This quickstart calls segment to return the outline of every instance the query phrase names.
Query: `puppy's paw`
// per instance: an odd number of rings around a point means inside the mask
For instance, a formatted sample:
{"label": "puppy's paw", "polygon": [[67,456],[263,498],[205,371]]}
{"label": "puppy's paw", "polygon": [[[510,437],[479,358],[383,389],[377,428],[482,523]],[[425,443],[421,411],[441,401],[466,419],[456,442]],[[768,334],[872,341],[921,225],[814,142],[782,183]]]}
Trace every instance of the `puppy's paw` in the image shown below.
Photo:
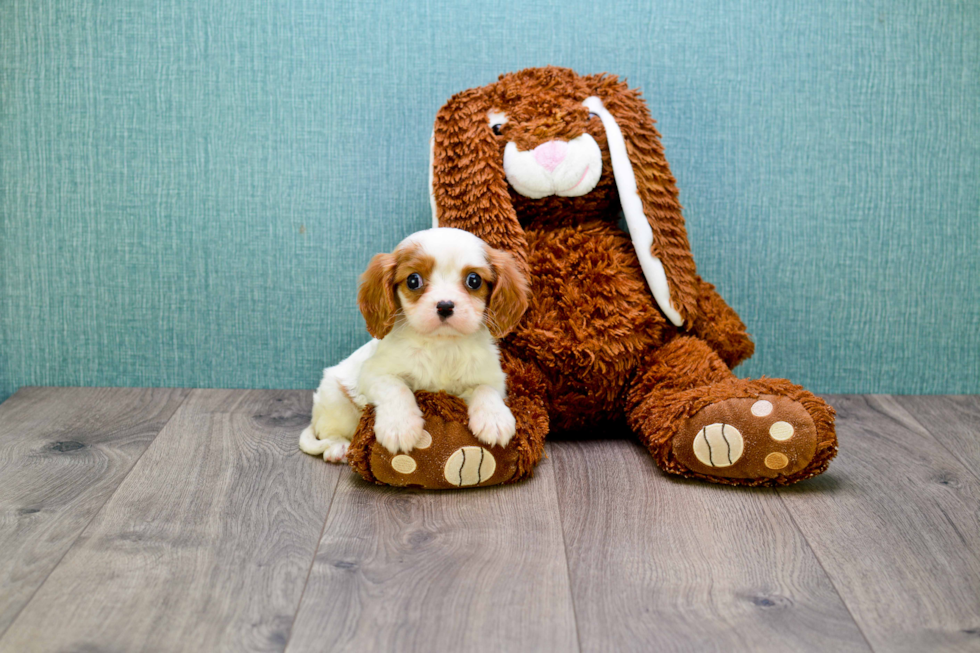
{"label": "puppy's paw", "polygon": [[374,430],[377,442],[393,454],[401,452],[408,453],[417,445],[423,436],[424,426],[424,419],[420,410],[416,407],[414,412],[409,412],[376,407]]}
{"label": "puppy's paw", "polygon": [[323,453],[323,457],[325,461],[335,463],[343,463],[347,462],[347,452],[350,442],[346,440],[332,440],[331,443]]}
{"label": "puppy's paw", "polygon": [[497,393],[493,392],[476,394],[469,406],[468,412],[469,418],[469,427],[478,440],[490,446],[506,447],[516,432],[516,424],[514,416]]}
{"label": "puppy's paw", "polygon": [[347,450],[350,442],[347,438],[336,436],[327,436],[321,439],[318,438],[312,424],[304,430],[300,437],[300,449],[306,453],[313,455],[322,455],[326,462],[345,462]]}

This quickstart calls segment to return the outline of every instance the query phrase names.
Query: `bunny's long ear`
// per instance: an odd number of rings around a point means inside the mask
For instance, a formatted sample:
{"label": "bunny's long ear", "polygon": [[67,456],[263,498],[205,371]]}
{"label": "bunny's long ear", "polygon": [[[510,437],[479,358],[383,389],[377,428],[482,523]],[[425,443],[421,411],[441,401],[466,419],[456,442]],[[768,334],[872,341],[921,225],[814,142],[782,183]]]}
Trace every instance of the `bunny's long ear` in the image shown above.
{"label": "bunny's long ear", "polygon": [[594,77],[594,95],[584,101],[585,106],[600,117],[606,133],[618,194],[636,252],[648,284],[660,308],[675,326],[691,325],[697,310],[697,277],[678,197],[676,182],[666,162],[659,136],[646,104],[638,93],[614,77]]}
{"label": "bunny's long ear", "polygon": [[458,228],[475,234],[492,247],[512,253],[523,266],[526,261],[526,240],[512,204],[503,166],[503,158],[489,123],[491,109],[488,87],[466,90],[454,96],[438,111],[432,140],[430,176],[432,205],[435,213],[434,222],[437,226]]}
{"label": "bunny's long ear", "polygon": [[495,276],[491,294],[488,300],[487,313],[490,319],[488,327],[495,338],[503,338],[514,329],[528,308],[530,291],[527,279],[511,254],[502,250],[488,249],[487,255]]}

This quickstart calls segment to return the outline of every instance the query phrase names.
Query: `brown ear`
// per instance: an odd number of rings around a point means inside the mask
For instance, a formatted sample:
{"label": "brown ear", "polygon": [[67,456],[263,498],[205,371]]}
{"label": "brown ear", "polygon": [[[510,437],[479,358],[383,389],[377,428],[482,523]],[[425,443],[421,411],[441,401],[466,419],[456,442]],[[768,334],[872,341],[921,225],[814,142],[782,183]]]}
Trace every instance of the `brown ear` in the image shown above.
{"label": "brown ear", "polygon": [[452,97],[437,113],[433,135],[432,170],[432,192],[438,226],[458,228],[473,233],[493,247],[513,253],[523,266],[526,259],[526,240],[512,204],[503,166],[502,152],[489,123],[488,113],[494,108],[491,103],[491,86],[462,91]]}
{"label": "brown ear", "polygon": [[489,261],[495,277],[487,308],[488,326],[494,338],[502,338],[514,329],[528,308],[530,290],[526,275],[518,264],[516,258],[506,251],[488,248],[487,252]]}
{"label": "brown ear", "polygon": [[[642,204],[642,210],[652,231],[651,255],[662,263],[669,289],[670,303],[688,328],[697,318],[697,278],[675,180],[668,166],[658,132],[646,104],[637,90],[632,90],[615,76],[598,75],[588,78],[594,93],[618,125],[623,137],[635,180],[636,192]],[[624,189],[620,188],[620,198],[625,208]],[[617,185],[620,186],[620,173],[616,172]]]}
{"label": "brown ear", "polygon": [[396,262],[394,254],[381,253],[374,256],[366,270],[361,276],[358,297],[358,303],[369,333],[375,338],[382,339],[390,332],[394,325],[398,309],[394,286]]}

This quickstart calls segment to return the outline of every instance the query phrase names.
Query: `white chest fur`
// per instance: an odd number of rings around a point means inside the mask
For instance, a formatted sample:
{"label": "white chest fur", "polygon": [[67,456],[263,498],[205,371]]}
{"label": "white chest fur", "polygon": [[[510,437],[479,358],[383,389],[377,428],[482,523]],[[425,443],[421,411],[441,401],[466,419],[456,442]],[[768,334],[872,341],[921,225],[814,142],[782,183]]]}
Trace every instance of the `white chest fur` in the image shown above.
{"label": "white chest fur", "polygon": [[505,378],[500,365],[498,349],[488,331],[483,329],[469,336],[453,338],[424,338],[408,328],[396,328],[379,342],[375,354],[365,365],[365,371],[371,374],[388,374],[398,377],[414,391],[421,390],[433,392],[443,391],[455,395],[462,395],[480,385],[487,385],[504,394],[505,390]]}

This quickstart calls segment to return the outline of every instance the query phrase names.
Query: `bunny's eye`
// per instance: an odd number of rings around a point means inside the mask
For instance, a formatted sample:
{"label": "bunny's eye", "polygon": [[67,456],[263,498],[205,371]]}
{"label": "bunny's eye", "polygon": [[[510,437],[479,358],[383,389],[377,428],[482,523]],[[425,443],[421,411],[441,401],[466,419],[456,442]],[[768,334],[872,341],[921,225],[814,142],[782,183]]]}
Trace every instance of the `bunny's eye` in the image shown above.
{"label": "bunny's eye", "polygon": [[490,110],[487,115],[488,123],[494,135],[500,136],[502,133],[502,126],[508,122],[508,118],[506,114],[498,110]]}
{"label": "bunny's eye", "polygon": [[417,273],[411,273],[406,279],[406,285],[409,290],[417,290],[421,288],[423,284],[423,280],[421,276]]}

